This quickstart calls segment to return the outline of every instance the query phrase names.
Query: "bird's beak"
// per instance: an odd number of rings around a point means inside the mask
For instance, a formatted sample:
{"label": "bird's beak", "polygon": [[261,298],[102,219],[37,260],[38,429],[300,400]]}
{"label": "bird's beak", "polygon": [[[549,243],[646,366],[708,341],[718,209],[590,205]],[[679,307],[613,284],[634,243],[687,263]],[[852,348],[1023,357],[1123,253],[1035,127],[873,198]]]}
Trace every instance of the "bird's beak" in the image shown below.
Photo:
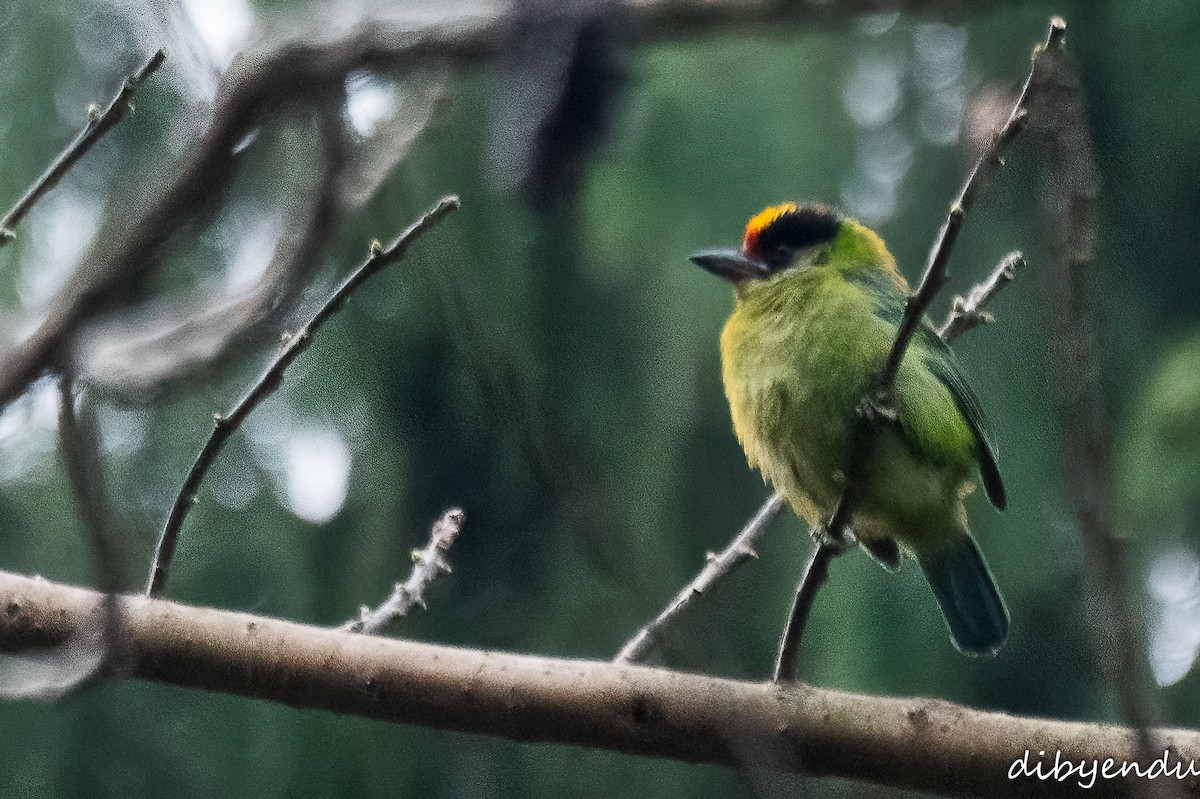
{"label": "bird's beak", "polygon": [[689,259],[714,275],[735,283],[749,279],[763,279],[770,276],[770,271],[766,264],[756,259],[747,256],[739,250],[706,250],[691,255]]}

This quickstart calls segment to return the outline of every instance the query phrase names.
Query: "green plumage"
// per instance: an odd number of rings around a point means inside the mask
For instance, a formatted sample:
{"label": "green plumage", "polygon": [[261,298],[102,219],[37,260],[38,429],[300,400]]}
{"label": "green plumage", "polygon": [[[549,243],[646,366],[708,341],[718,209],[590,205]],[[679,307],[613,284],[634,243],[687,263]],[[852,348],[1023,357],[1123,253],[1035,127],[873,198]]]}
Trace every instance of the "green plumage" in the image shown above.
{"label": "green plumage", "polygon": [[[880,238],[853,220],[843,220],[831,240],[773,252],[774,265],[754,249],[759,231],[748,231],[744,260],[764,259],[763,273],[737,280],[738,303],[723,332],[721,342],[724,382],[736,431],[750,461],[812,526],[828,517],[842,492],[860,402],[877,377],[894,342],[908,289]],[[1002,509],[1007,501],[994,454],[991,430],[953,355],[927,320],[923,320],[899,369],[894,389],[895,421],[881,431],[851,526],[864,547],[884,565],[898,567],[900,550],[912,554],[927,574],[957,647],[972,654],[993,653],[1004,643],[1009,617],[988,569],[968,531],[963,500],[972,489],[977,468],[991,502]]]}

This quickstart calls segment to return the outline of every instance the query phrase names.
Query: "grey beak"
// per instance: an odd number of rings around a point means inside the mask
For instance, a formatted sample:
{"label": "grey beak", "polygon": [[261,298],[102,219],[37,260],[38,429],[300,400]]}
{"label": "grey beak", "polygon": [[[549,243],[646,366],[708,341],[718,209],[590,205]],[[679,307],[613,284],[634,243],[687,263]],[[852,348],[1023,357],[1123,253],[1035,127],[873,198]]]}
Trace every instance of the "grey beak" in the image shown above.
{"label": "grey beak", "polygon": [[726,250],[703,250],[690,256],[690,260],[716,276],[721,277],[731,282],[737,282],[747,279],[763,279],[770,276],[770,271],[766,264],[758,260],[746,256],[739,250]]}

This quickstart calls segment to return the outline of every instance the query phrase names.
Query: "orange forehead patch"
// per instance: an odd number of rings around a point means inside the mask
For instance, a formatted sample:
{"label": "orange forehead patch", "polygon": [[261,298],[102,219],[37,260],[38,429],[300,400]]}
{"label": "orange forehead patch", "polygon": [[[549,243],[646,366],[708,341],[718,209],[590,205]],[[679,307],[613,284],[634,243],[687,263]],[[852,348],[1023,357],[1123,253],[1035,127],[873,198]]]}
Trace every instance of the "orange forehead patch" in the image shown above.
{"label": "orange forehead patch", "polygon": [[785,214],[797,212],[798,206],[794,203],[785,203],[768,207],[751,218],[746,226],[742,245],[743,251],[748,253],[756,251],[760,233]]}

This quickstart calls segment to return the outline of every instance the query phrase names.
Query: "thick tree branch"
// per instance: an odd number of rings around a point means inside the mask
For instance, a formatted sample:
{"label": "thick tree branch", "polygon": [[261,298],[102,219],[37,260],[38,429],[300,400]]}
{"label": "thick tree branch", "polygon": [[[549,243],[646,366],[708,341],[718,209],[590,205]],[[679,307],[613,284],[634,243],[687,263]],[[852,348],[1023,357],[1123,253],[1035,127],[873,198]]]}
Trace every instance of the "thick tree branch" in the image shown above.
{"label": "thick tree branch", "polygon": [[1045,43],[1035,48],[1029,74],[1007,120],[975,164],[950,209],[931,250],[927,265],[917,290],[909,297],[895,340],[877,382],[868,396],[864,398],[843,492],[830,520],[825,525],[821,541],[802,577],[781,642],[775,673],[775,680],[794,680],[800,639],[818,589],[828,577],[828,562],[846,549],[845,537],[864,482],[863,478],[875,447],[880,420],[894,417],[892,393],[896,377],[911,339],[930,304],[947,280],[949,259],[966,214],[973,205],[982,177],[993,168],[999,166],[1008,147],[1025,126],[1033,87],[1038,76],[1041,55],[1048,50],[1061,50],[1067,22],[1056,16],[1051,20]]}
{"label": "thick tree branch", "polygon": [[165,53],[160,49],[132,75],[124,80],[121,88],[102,112],[94,106],[90,109],[87,123],[73,141],[62,151],[16,203],[0,220],[0,248],[15,237],[15,228],[39,199],[57,185],[64,175],[111,129],[124,118],[131,108],[131,102],[133,95],[144,81],[159,68],[165,59]]}
{"label": "thick tree branch", "polygon": [[460,206],[457,196],[449,196],[442,200],[406,229],[385,248],[378,242],[373,242],[369,258],[350,274],[302,328],[291,335],[288,341],[261,376],[227,414],[214,414],[214,429],[202,448],[170,510],[156,550],[146,591],[151,596],[161,593],[165,586],[180,530],[196,498],[200,483],[226,442],[255,408],[279,387],[286,369],[306,349],[321,326],[342,307],[350,295],[369,278],[385,267],[402,259],[412,242]]}
{"label": "thick tree branch", "polygon": [[[962,797],[1119,796],[1129,792],[1129,780],[1097,778],[1089,790],[1076,779],[1008,778],[1014,763],[1030,751],[1029,764],[1053,763],[1055,750],[1077,762],[1133,759],[1132,731],[1119,726],[1018,717],[976,710],[938,700],[882,698],[797,686],[747,683],[643,667],[478,651],[346,633],[244,614],[185,606],[161,600],[127,597],[122,599],[130,677],[384,720],[538,742],[579,745],[634,754],[783,772],[844,777]],[[58,645],[89,620],[103,597],[95,592],[0,572],[0,652]],[[1156,733],[1171,752],[1169,762],[1200,760],[1200,732],[1162,729]],[[1195,794],[1195,778],[1180,784]]]}

